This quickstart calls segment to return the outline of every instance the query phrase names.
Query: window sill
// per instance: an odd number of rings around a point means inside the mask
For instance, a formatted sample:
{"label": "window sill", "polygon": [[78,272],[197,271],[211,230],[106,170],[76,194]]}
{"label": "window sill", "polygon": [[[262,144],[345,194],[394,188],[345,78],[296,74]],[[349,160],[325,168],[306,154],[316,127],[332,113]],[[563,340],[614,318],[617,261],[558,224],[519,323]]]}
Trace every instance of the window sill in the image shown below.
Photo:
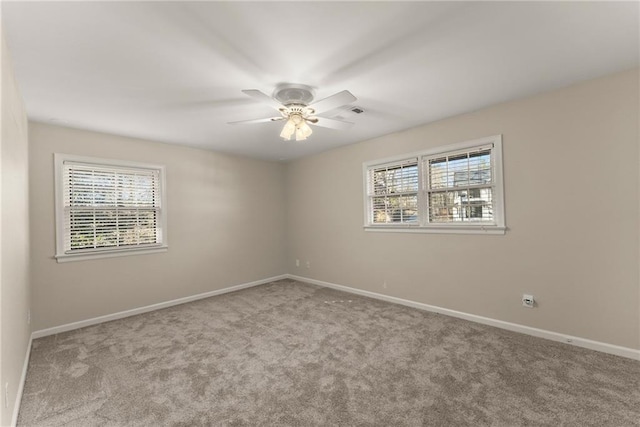
{"label": "window sill", "polygon": [[506,232],[506,227],[502,226],[492,226],[488,225],[484,226],[477,225],[471,226],[424,226],[405,226],[383,225],[366,225],[363,227],[365,231],[380,232],[407,233],[419,233],[442,234],[475,234],[504,235]]}
{"label": "window sill", "polygon": [[93,259],[107,258],[127,256],[151,254],[156,253],[167,252],[169,246],[154,246],[156,247],[129,249],[111,250],[107,250],[91,252],[87,252],[72,254],[64,254],[56,255],[55,257],[58,263],[78,261]]}

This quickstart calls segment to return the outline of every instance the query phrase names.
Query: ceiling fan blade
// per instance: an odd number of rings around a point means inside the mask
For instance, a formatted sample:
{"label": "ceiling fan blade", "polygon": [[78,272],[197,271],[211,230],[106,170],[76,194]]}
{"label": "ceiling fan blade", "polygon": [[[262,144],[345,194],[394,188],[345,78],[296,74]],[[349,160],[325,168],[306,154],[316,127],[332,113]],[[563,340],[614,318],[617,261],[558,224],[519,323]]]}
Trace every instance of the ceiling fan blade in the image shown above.
{"label": "ceiling fan blade", "polygon": [[347,90],[342,91],[314,103],[309,106],[315,110],[315,114],[319,114],[323,112],[331,110],[353,102],[357,100],[357,98]]}
{"label": "ceiling fan blade", "polygon": [[258,90],[253,89],[249,90],[242,90],[242,92],[251,97],[271,106],[273,109],[279,110],[284,107],[284,106],[274,99],[268,95]]}
{"label": "ceiling fan blade", "polygon": [[282,120],[285,118],[283,117],[271,117],[273,118],[256,119],[239,121],[229,122],[227,123],[232,125],[239,124],[246,124],[263,123],[277,121]]}
{"label": "ceiling fan blade", "polygon": [[349,129],[353,127],[354,123],[333,119],[321,117],[317,117],[317,122],[310,122],[317,126],[323,127],[340,130],[345,130]]}

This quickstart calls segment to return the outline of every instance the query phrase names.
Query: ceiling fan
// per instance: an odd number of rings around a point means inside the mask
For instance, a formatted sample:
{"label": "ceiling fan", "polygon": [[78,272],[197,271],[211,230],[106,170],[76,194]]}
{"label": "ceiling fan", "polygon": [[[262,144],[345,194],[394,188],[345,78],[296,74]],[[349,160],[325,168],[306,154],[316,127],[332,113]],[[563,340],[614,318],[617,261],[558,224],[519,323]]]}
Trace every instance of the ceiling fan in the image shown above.
{"label": "ceiling fan", "polygon": [[356,101],[356,97],[348,91],[344,90],[314,103],[314,92],[312,88],[306,85],[285,83],[277,86],[274,91],[272,97],[256,89],[245,90],[241,91],[249,96],[269,105],[280,113],[280,116],[268,118],[229,122],[229,124],[248,124],[270,122],[286,120],[280,136],[284,139],[289,141],[294,134],[297,142],[305,139],[313,133],[310,125],[342,130],[351,128],[355,123],[318,116],[323,113],[346,105]]}

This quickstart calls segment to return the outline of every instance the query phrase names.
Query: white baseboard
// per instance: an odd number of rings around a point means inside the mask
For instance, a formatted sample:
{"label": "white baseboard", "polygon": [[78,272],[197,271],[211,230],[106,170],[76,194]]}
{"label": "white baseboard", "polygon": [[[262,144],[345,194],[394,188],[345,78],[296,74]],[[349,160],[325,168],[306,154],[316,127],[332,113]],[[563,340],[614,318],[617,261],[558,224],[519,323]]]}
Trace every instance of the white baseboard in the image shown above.
{"label": "white baseboard", "polygon": [[[243,289],[287,278],[318,285],[372,298],[386,301],[428,311],[442,314],[508,330],[602,352],[637,360],[640,360],[640,350],[610,344],[536,328],[444,308],[359,289],[295,275],[289,274],[285,274],[268,278],[182,298],[102,316],[32,332],[32,339],[39,338],[76,329],[164,308]],[[27,373],[25,368],[23,375]]]}
{"label": "white baseboard", "polygon": [[462,312],[377,293],[300,276],[288,274],[287,277],[296,280],[351,293],[407,306],[423,310],[442,314],[470,321],[500,328],[533,336],[547,339],[589,349],[624,357],[636,360],[640,360],[640,350],[610,344],[536,328]]}
{"label": "white baseboard", "polygon": [[29,340],[22,371],[17,390],[11,422],[11,426],[16,427],[24,388],[29,360],[31,351],[33,338],[33,333]]}
{"label": "white baseboard", "polygon": [[285,274],[229,287],[173,300],[132,309],[111,314],[88,319],[41,330],[33,332],[32,337],[34,339],[56,334],[85,327],[148,312],[165,308],[189,302],[248,288],[287,278],[288,276]]}

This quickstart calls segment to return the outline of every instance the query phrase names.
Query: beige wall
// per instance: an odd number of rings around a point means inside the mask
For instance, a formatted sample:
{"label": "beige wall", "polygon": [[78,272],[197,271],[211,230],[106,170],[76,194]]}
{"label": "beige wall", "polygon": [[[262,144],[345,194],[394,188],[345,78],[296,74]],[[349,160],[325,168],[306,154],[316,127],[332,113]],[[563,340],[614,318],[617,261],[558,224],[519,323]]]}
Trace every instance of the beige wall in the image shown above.
{"label": "beige wall", "polygon": [[[11,57],[2,33],[1,39],[2,61],[1,109],[2,113],[1,129],[0,172],[0,241],[0,314],[1,320],[0,335],[0,382],[1,386],[0,425],[10,425],[31,331],[27,322],[30,296],[29,277],[29,216],[28,193],[28,130],[26,113],[19,88],[13,74]],[[4,404],[5,386],[8,382],[8,409]]]}
{"label": "beige wall", "polygon": [[[638,69],[518,101],[504,104],[298,160],[287,166],[287,265],[290,273],[451,309],[635,349],[640,349],[639,278],[638,95]],[[509,229],[505,236],[384,233],[363,231],[363,162],[496,134],[503,134],[506,221]],[[520,301],[522,293],[532,293],[539,303],[536,309],[523,308]],[[300,268],[295,266],[295,258],[302,260]],[[304,266],[306,260],[312,261],[310,270]]]}
{"label": "beige wall", "polygon": [[[196,149],[60,127],[32,122],[30,126],[30,149],[32,264],[34,331],[43,329],[279,275],[285,273],[284,254],[284,168],[281,164],[225,155]],[[53,152],[162,164],[166,166],[169,250],[165,253],[59,263],[53,257],[55,253]]]}

